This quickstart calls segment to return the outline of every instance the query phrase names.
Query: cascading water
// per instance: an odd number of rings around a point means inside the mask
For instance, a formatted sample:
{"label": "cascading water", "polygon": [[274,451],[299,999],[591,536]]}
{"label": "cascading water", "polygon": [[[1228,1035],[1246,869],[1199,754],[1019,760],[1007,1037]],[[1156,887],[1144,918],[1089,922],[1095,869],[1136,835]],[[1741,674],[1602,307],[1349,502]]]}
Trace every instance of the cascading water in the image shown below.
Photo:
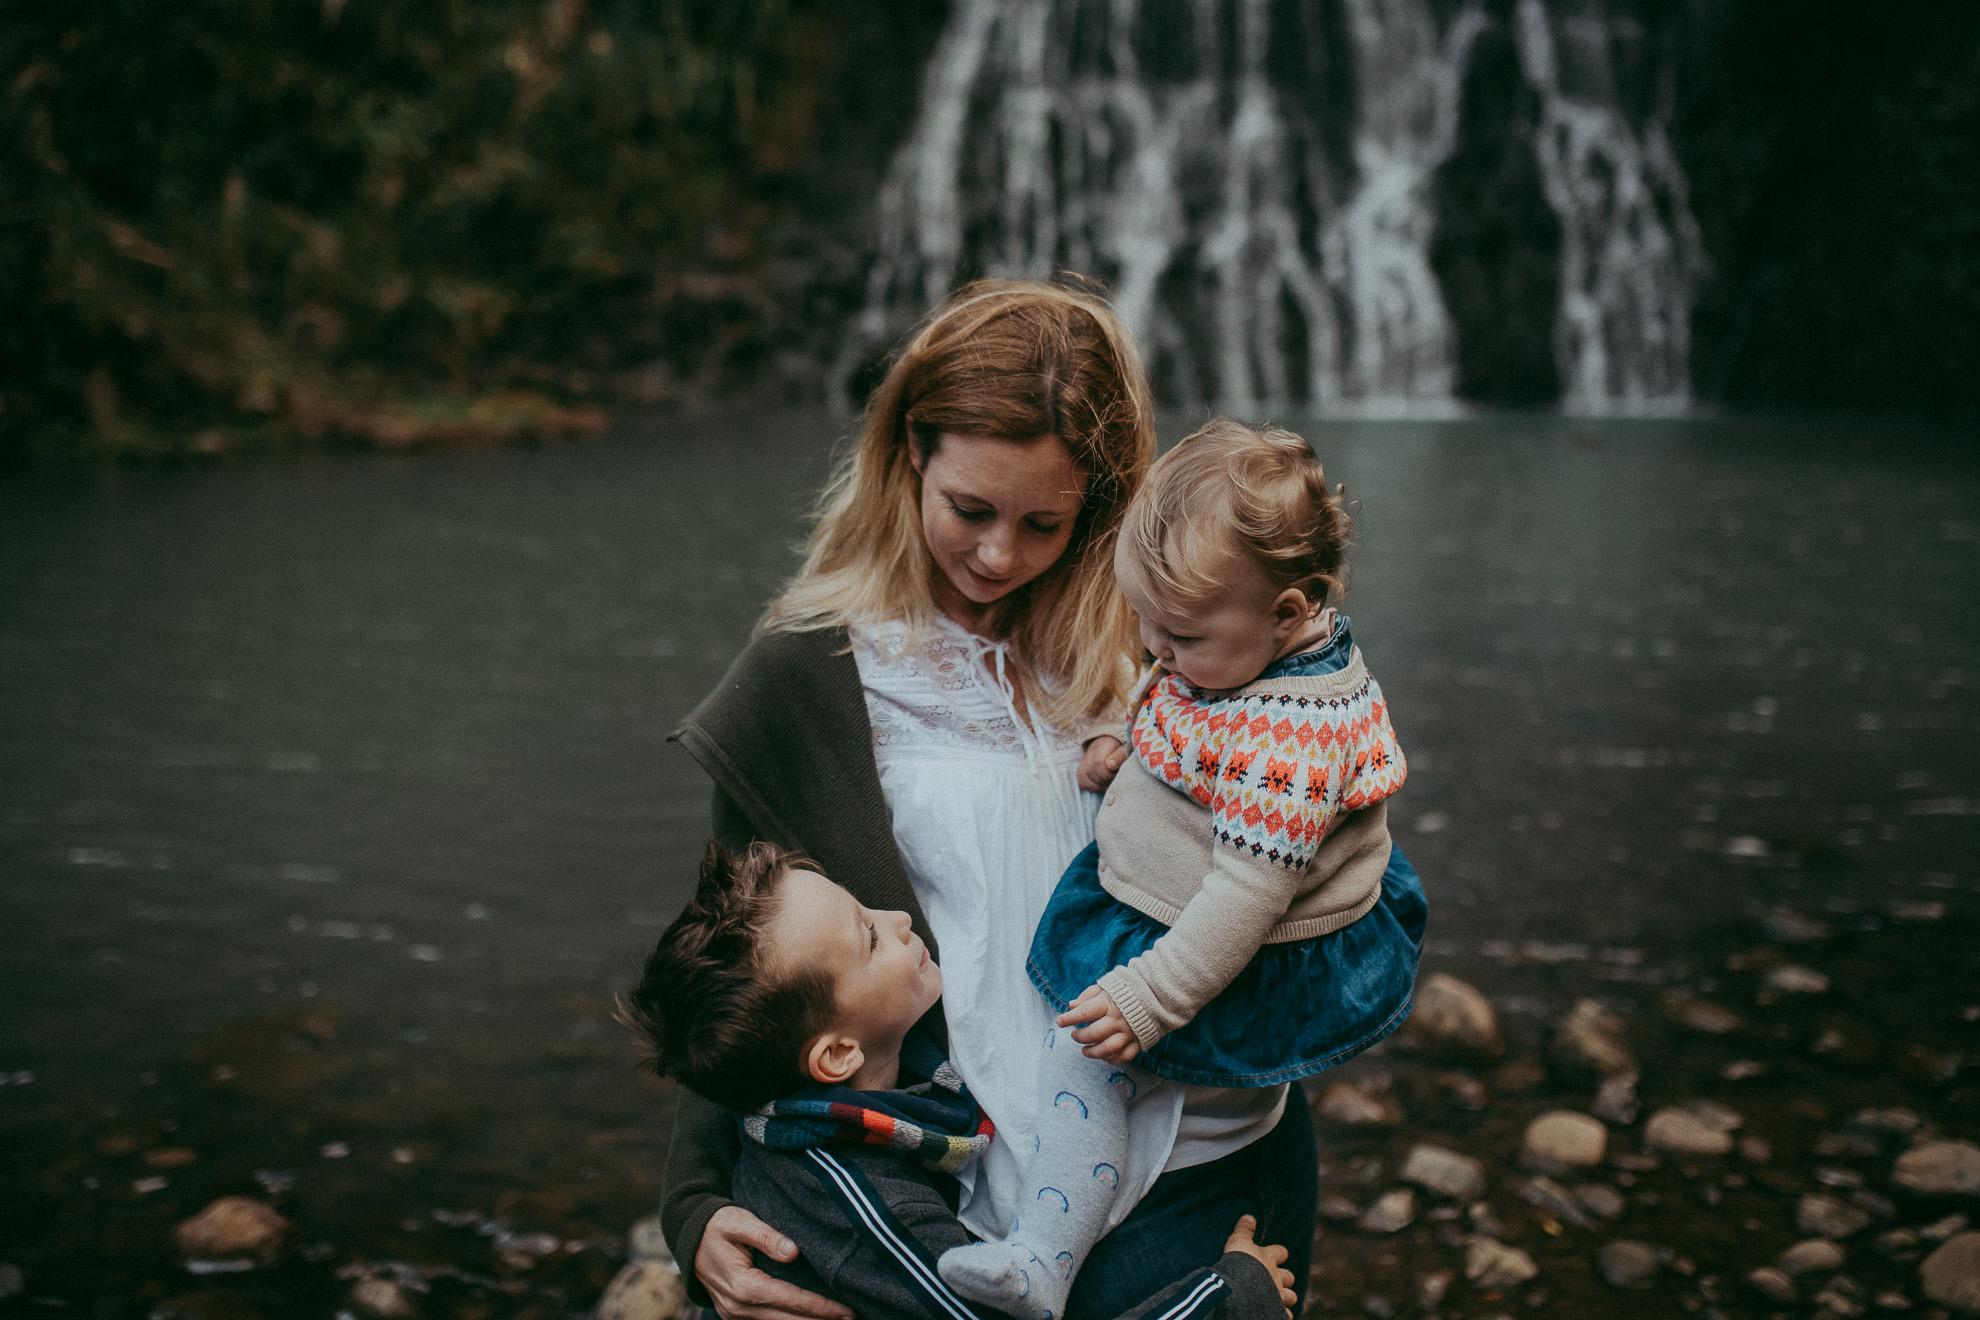
{"label": "cascading water", "polygon": [[[894,158],[878,198],[877,250],[862,309],[849,326],[831,374],[842,406],[864,369],[962,280],[976,276],[1043,279],[1065,269],[1104,280],[1164,399],[1193,410],[1211,404],[1246,417],[1300,406],[1373,415],[1454,412],[1456,337],[1429,255],[1436,222],[1433,181],[1456,147],[1462,88],[1472,49],[1488,22],[1480,0],[1458,0],[1441,30],[1430,0],[1331,0],[1348,58],[1327,60],[1323,0],[958,0],[923,76],[917,124]],[[1566,408],[1575,412],[1670,411],[1688,404],[1687,322],[1700,256],[1680,170],[1657,115],[1635,131],[1619,108],[1608,63],[1609,26],[1598,9],[1555,24],[1539,0],[1519,0],[1514,16],[1521,68],[1543,107],[1536,148],[1548,200],[1562,220],[1562,283],[1556,340]],[[1342,116],[1328,80],[1352,68],[1352,108],[1343,134],[1332,121]]]}
{"label": "cascading water", "polygon": [[1665,131],[1670,95],[1667,81],[1655,110],[1634,129],[1618,95],[1612,49],[1617,34],[1598,2],[1555,20],[1539,0],[1518,0],[1516,37],[1522,71],[1542,104],[1535,148],[1547,201],[1561,222],[1560,300],[1555,329],[1555,353],[1563,385],[1563,411],[1593,414],[1669,414],[1690,407],[1689,319],[1703,257],[1698,225],[1689,208],[1688,184]]}

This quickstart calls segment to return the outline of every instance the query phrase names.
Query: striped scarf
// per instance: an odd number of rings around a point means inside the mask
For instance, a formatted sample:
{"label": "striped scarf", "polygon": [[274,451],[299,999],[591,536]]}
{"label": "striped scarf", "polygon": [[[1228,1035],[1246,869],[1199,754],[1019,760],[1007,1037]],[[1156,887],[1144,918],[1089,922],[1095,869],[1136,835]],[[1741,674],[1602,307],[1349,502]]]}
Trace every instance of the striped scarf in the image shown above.
{"label": "striped scarf", "polygon": [[917,1159],[926,1168],[952,1174],[990,1142],[994,1130],[991,1120],[977,1106],[956,1070],[927,1036],[912,1031],[902,1045],[902,1079],[924,1076],[928,1080],[891,1091],[858,1091],[815,1084],[739,1119],[743,1135],[773,1150],[795,1151],[824,1146],[858,1144],[887,1147]]}

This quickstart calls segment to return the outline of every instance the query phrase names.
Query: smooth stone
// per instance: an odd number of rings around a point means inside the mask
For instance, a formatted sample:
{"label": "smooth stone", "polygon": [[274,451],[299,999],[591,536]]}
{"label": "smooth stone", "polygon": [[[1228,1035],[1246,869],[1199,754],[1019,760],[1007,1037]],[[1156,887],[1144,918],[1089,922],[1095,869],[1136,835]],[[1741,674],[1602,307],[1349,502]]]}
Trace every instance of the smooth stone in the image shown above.
{"label": "smooth stone", "polygon": [[1573,1169],[1600,1165],[1606,1153],[1607,1129],[1597,1118],[1571,1110],[1556,1110],[1538,1116],[1529,1123],[1524,1134],[1521,1157],[1526,1166],[1550,1173],[1563,1173]]}
{"label": "smooth stone", "polygon": [[595,1320],[673,1320],[686,1301],[685,1289],[678,1271],[651,1260],[633,1260],[623,1267],[607,1286],[594,1311]]}
{"label": "smooth stone", "polygon": [[417,1315],[417,1311],[406,1291],[394,1281],[382,1278],[363,1278],[352,1287],[350,1301],[361,1313],[387,1320],[406,1320]]}
{"label": "smooth stone", "polygon": [[1472,985],[1439,971],[1424,978],[1418,986],[1411,1015],[1397,1036],[1401,1046],[1424,1053],[1465,1059],[1496,1058],[1504,1053],[1505,1045],[1495,1012],[1486,997]]}
{"label": "smooth stone", "polygon": [[1980,1232],[1966,1232],[1951,1238],[1928,1256],[1920,1266],[1921,1285],[1927,1297],[1935,1303],[1971,1314],[1980,1314]]}
{"label": "smooth stone", "polygon": [[1391,1106],[1350,1083],[1337,1082],[1327,1088],[1315,1106],[1315,1115],[1322,1119],[1347,1126],[1390,1126],[1400,1121],[1400,1114]]}
{"label": "smooth stone", "polygon": [[1842,1248],[1829,1239],[1816,1238],[1797,1243],[1786,1249],[1776,1261],[1782,1270],[1792,1276],[1839,1269],[1845,1258]]}
{"label": "smooth stone", "polygon": [[1874,1239],[1873,1246],[1882,1255],[1889,1257],[1901,1257],[1916,1254],[1921,1234],[1905,1227],[1881,1233]]}
{"label": "smooth stone", "polygon": [[1639,1065],[1628,1044],[1626,1025],[1622,1018],[1595,1000],[1583,998],[1555,1026],[1550,1045],[1550,1060],[1558,1072],[1571,1080],[1589,1080],[1639,1072]]}
{"label": "smooth stone", "polygon": [[1597,1254],[1598,1267],[1604,1279],[1611,1286],[1619,1289],[1638,1290],[1651,1288],[1660,1265],[1660,1253],[1648,1243],[1631,1240],[1616,1240],[1605,1244]]}
{"label": "smooth stone", "polygon": [[1417,1206],[1415,1193],[1405,1187],[1390,1191],[1377,1198],[1359,1218],[1356,1225],[1363,1231],[1380,1234],[1397,1232],[1415,1222]]}
{"label": "smooth stone", "polygon": [[1679,1155],[1722,1156],[1730,1152],[1734,1144],[1732,1136],[1727,1132],[1708,1125],[1687,1109],[1671,1107],[1659,1110],[1650,1117],[1643,1132],[1646,1146]]}
{"label": "smooth stone", "polygon": [[292,1225],[285,1217],[264,1203],[243,1196],[229,1196],[216,1199],[197,1215],[180,1223],[175,1230],[175,1242],[182,1256],[189,1260],[227,1260],[250,1259],[265,1265],[277,1260]]}
{"label": "smooth stone", "polygon": [[1778,992],[1796,994],[1813,994],[1826,993],[1830,986],[1830,978],[1822,973],[1798,964],[1785,964],[1770,971],[1764,979],[1764,984],[1767,988]]}
{"label": "smooth stone", "polygon": [[1317,1213],[1321,1219],[1333,1221],[1352,1221],[1359,1217],[1361,1210],[1354,1202],[1337,1193],[1323,1193],[1318,1200]]}
{"label": "smooth stone", "polygon": [[1726,1034],[1740,1027],[1743,1021],[1738,1015],[1721,1006],[1685,993],[1676,991],[1665,994],[1661,1002],[1665,1014],[1673,1021],[1692,1030],[1707,1034]]}
{"label": "smooth stone", "polygon": [[1639,1078],[1633,1071],[1603,1078],[1590,1105],[1591,1112],[1598,1118],[1620,1125],[1633,1124],[1638,1116],[1639,1104],[1637,1089]]}
{"label": "smooth stone", "polygon": [[1411,1149],[1399,1175],[1402,1180],[1439,1195],[1463,1202],[1476,1201],[1486,1188],[1485,1166],[1480,1160],[1435,1146],[1420,1144]]}
{"label": "smooth stone", "polygon": [[1968,1216],[1962,1213],[1954,1213],[1921,1228],[1917,1232],[1918,1237],[1932,1241],[1942,1241],[1967,1230],[1970,1224]]}
{"label": "smooth stone", "polygon": [[1908,1135],[1918,1130],[1923,1120],[1915,1111],[1900,1107],[1867,1108],[1859,1112],[1850,1119],[1851,1126],[1898,1135]]}
{"label": "smooth stone", "polygon": [[1455,1277],[1454,1271],[1440,1270],[1423,1277],[1419,1282],[1417,1301],[1418,1307],[1425,1311],[1435,1311],[1442,1303]]}
{"label": "smooth stone", "polygon": [[1628,1203],[1622,1193],[1606,1184],[1595,1183],[1577,1186],[1574,1190],[1575,1198],[1588,1210],[1601,1218],[1613,1220],[1621,1217]]}
{"label": "smooth stone", "polygon": [[1964,1141],[1941,1140],[1922,1143],[1898,1156],[1892,1177],[1893,1183],[1923,1195],[1980,1195],[1980,1146]]}
{"label": "smooth stone", "polygon": [[1490,1099],[1485,1085],[1477,1079],[1461,1073],[1442,1073],[1436,1079],[1436,1083],[1442,1091],[1447,1102],[1457,1108],[1471,1112],[1481,1111],[1487,1107]]}
{"label": "smooth stone", "polygon": [[1912,1302],[1901,1293],[1894,1291],[1887,1291],[1878,1295],[1874,1304],[1881,1309],[1892,1310],[1907,1310],[1912,1308]]}
{"label": "smooth stone", "polygon": [[1512,1287],[1531,1279],[1538,1274],[1538,1268],[1530,1254],[1489,1237],[1474,1237],[1468,1244],[1465,1267],[1466,1278],[1481,1291],[1497,1291]]}
{"label": "smooth stone", "polygon": [[1701,1122],[1717,1131],[1726,1132],[1738,1131],[1743,1125],[1743,1118],[1738,1112],[1725,1105],[1706,1099],[1696,1099],[1686,1103],[1683,1107]]}
{"label": "smooth stone", "polygon": [[1768,939],[1777,943],[1814,943],[1832,939],[1835,933],[1833,927],[1786,908],[1776,908],[1762,915],[1759,921],[1762,932]]}
{"label": "smooth stone", "polygon": [[1788,1275],[1778,1268],[1767,1266],[1752,1270],[1745,1278],[1749,1284],[1772,1299],[1783,1302],[1792,1302],[1796,1295],[1794,1283]]}
{"label": "smooth stone", "polygon": [[1548,1177],[1541,1175],[1531,1179],[1519,1189],[1522,1198],[1559,1218],[1583,1228],[1592,1227],[1592,1221],[1583,1207],[1574,1195]]}
{"label": "smooth stone", "polygon": [[1846,1238],[1865,1227],[1872,1220],[1869,1213],[1830,1196],[1819,1194],[1806,1194],[1799,1200],[1796,1212],[1796,1228],[1802,1233],[1830,1239]]}
{"label": "smooth stone", "polygon": [[635,1261],[646,1260],[656,1261],[677,1269],[677,1263],[666,1241],[661,1218],[656,1215],[645,1217],[633,1223],[628,1230],[627,1237],[628,1258]]}

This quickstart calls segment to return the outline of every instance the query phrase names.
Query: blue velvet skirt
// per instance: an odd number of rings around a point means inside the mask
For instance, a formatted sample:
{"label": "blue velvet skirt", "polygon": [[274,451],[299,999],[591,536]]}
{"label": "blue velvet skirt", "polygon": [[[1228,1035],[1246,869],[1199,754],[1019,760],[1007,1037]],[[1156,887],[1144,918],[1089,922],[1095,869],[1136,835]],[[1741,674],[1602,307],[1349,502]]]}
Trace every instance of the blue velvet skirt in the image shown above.
{"label": "blue velvet skirt", "polygon": [[[1229,986],[1192,1019],[1137,1059],[1136,1065],[1177,1082],[1222,1087],[1267,1087],[1325,1071],[1358,1054],[1400,1026],[1410,1010],[1428,910],[1420,879],[1398,845],[1393,846],[1376,905],[1356,922],[1323,936],[1263,946]],[[1089,845],[1066,870],[1040,921],[1026,965],[1036,987],[1060,1012],[1108,971],[1143,953],[1168,931],[1168,927],[1109,895],[1099,883],[1097,845]]]}

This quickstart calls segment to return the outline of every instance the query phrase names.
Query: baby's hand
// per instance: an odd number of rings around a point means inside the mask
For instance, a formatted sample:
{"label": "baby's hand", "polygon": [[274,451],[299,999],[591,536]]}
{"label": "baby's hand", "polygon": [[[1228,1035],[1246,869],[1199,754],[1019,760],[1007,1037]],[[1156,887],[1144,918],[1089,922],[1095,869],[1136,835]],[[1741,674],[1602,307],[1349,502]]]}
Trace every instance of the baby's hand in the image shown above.
{"label": "baby's hand", "polygon": [[1225,1245],[1225,1252],[1241,1252],[1251,1256],[1265,1266],[1279,1290],[1280,1297],[1288,1312],[1297,1299],[1293,1286],[1293,1275],[1283,1267],[1290,1255],[1285,1247],[1274,1244],[1260,1244],[1255,1241],[1257,1222],[1254,1216],[1247,1214],[1240,1217]]}
{"label": "baby's hand", "polygon": [[1111,996],[1097,986],[1088,988],[1070,1008],[1056,1019],[1056,1024],[1062,1027],[1078,1023],[1087,1024],[1072,1033],[1072,1038],[1084,1046],[1084,1055],[1118,1066],[1131,1062],[1141,1052],[1139,1043]]}
{"label": "baby's hand", "polygon": [[1126,759],[1127,751],[1121,740],[1108,735],[1100,735],[1087,743],[1077,769],[1077,782],[1080,789],[1090,792],[1102,792],[1110,785]]}

